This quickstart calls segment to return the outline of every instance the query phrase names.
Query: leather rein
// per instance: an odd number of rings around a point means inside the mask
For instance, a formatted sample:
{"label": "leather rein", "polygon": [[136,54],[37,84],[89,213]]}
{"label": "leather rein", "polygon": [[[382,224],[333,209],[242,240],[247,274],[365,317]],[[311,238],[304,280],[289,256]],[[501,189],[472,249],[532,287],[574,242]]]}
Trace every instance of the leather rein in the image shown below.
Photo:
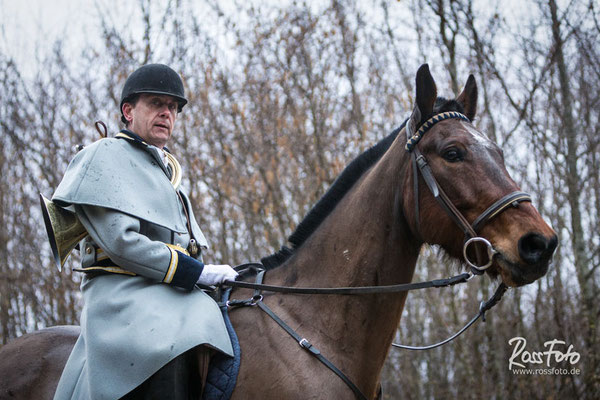
{"label": "leather rein", "polygon": [[[447,278],[414,283],[377,286],[325,288],[315,288],[266,285],[262,283],[266,271],[262,264],[254,263],[239,265],[236,269],[242,275],[249,273],[256,273],[256,283],[238,281],[226,281],[223,285],[230,290],[234,287],[254,289],[254,295],[249,299],[227,301],[225,305],[230,309],[246,306],[257,306],[276,322],[291,336],[297,341],[300,346],[330,369],[348,385],[358,399],[367,400],[367,398],[353,382],[340,370],[322,355],[320,351],[307,339],[302,337],[272,311],[263,301],[262,291],[297,294],[340,295],[354,295],[396,293],[435,287],[440,288],[467,282],[475,275],[482,275],[484,271],[492,265],[494,256],[497,252],[488,240],[478,235],[477,232],[484,224],[510,207],[518,207],[520,202],[531,202],[530,194],[519,191],[510,193],[497,200],[476,218],[472,225],[450,200],[437,181],[426,159],[416,146],[424,133],[437,123],[449,119],[459,119],[470,122],[466,116],[457,112],[443,112],[428,119],[415,133],[411,117],[407,121],[405,129],[407,137],[406,150],[410,153],[413,170],[413,182],[416,223],[417,231],[420,232],[419,211],[419,171],[429,189],[438,203],[465,234],[463,249],[463,255],[471,271]],[[478,313],[459,331],[443,341],[427,346],[409,346],[392,343],[393,347],[411,350],[429,350],[450,342],[464,332],[480,318],[485,322],[485,313],[498,303],[508,288],[504,283],[500,283],[494,294],[486,301],[481,301]],[[483,243],[488,254],[482,256],[481,249],[474,243]],[[476,260],[470,258],[468,250],[473,244]],[[381,399],[381,387],[377,396]]]}

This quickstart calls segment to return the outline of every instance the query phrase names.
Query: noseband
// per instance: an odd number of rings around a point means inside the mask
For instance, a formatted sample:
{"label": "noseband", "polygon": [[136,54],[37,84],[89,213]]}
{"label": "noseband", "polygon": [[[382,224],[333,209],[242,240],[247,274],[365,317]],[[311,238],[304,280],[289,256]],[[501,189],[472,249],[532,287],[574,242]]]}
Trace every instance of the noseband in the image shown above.
{"label": "noseband", "polygon": [[[463,215],[452,202],[436,180],[430,167],[425,157],[416,146],[424,134],[436,124],[448,119],[459,119],[470,122],[469,118],[460,113],[452,111],[438,114],[428,119],[415,133],[412,118],[407,119],[406,128],[407,142],[405,148],[411,155],[413,170],[413,189],[415,208],[415,219],[417,232],[421,232],[420,226],[419,195],[419,182],[417,170],[421,172],[422,177],[436,200],[450,217],[461,229],[464,233],[465,239],[463,246],[463,254],[466,262],[474,274],[481,274],[492,265],[493,257],[497,252],[486,238],[480,237],[477,233],[484,224],[510,207],[518,207],[520,202],[531,202],[531,196],[525,192],[517,191],[507,194],[492,204],[471,223]],[[474,244],[482,243],[487,248],[487,260],[481,253],[480,248]],[[468,250],[473,244],[477,260],[471,260],[468,255]]]}

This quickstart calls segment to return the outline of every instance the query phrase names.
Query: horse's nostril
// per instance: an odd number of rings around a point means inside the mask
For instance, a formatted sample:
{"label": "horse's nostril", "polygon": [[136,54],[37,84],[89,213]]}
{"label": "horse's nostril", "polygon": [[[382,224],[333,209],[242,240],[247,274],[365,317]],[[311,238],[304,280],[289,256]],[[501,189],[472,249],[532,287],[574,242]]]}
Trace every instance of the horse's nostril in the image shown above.
{"label": "horse's nostril", "polygon": [[536,233],[528,233],[519,240],[518,247],[520,256],[527,264],[536,264],[542,261],[547,261],[553,253],[557,245],[557,237],[553,236],[549,239],[548,239],[541,235]]}

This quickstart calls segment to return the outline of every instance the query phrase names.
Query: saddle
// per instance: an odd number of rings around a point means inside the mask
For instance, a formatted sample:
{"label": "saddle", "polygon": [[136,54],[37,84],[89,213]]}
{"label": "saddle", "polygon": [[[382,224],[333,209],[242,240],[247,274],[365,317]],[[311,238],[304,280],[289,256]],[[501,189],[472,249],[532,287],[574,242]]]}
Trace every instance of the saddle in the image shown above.
{"label": "saddle", "polygon": [[226,304],[229,299],[231,288],[224,290],[218,300],[223,316],[224,321],[231,340],[232,347],[234,352],[234,357],[229,357],[221,353],[214,354],[211,359],[203,393],[203,400],[226,400],[230,399],[236,384],[238,372],[239,372],[241,359],[241,350],[239,341],[235,331],[229,318],[227,306]]}

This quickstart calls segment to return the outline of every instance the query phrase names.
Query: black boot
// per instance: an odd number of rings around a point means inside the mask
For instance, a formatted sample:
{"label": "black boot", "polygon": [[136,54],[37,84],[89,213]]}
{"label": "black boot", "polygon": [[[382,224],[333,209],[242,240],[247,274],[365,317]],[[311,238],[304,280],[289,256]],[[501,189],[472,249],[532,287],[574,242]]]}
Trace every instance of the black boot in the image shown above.
{"label": "black boot", "polygon": [[139,386],[120,399],[125,400],[162,400],[166,399],[175,400],[199,400],[202,392],[202,385],[199,377],[198,364],[195,349],[193,349],[177,357],[164,366]]}

